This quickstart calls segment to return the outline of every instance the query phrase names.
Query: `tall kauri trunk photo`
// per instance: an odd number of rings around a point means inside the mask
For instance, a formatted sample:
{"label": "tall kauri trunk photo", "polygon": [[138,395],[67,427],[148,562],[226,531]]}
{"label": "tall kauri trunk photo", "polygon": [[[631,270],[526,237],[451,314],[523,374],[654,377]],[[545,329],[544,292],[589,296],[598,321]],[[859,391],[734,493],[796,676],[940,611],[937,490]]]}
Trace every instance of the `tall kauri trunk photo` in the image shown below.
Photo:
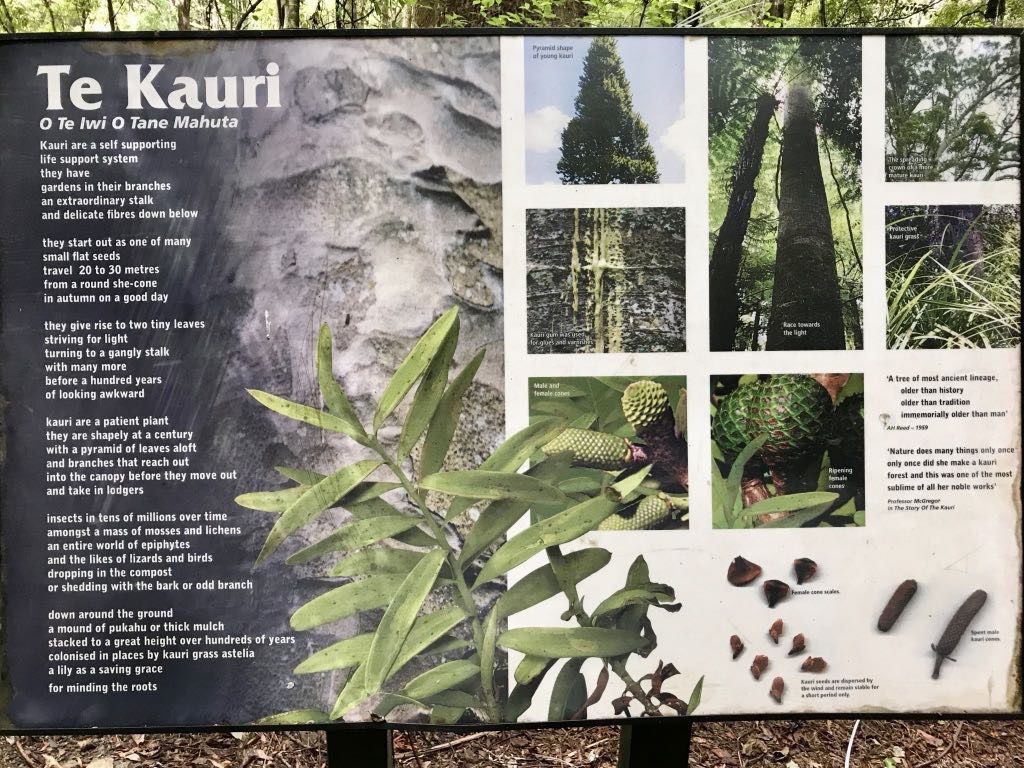
{"label": "tall kauri trunk photo", "polygon": [[770,121],[777,104],[773,94],[763,93],[757,99],[753,119],[747,131],[733,170],[731,192],[725,217],[721,226],[711,255],[709,271],[710,347],[712,351],[730,351],[734,348],[737,325],[737,278],[743,253],[742,246],[745,239],[756,192],[755,183],[760,171]]}
{"label": "tall kauri trunk photo", "polygon": [[814,101],[807,85],[797,82],[790,84],[787,92],[782,145],[779,216],[773,289],[766,348],[771,351],[842,349],[846,346],[831,220],[818,150]]}

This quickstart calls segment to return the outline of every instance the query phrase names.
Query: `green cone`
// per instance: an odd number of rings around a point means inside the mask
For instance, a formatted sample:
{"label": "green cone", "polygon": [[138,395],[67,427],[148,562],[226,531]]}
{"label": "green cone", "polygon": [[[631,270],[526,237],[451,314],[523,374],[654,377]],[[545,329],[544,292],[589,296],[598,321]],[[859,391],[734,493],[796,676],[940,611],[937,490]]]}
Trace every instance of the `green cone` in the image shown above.
{"label": "green cone", "polygon": [[617,470],[624,469],[630,465],[631,449],[629,441],[625,438],[601,432],[574,428],[568,428],[540,449],[546,454],[551,455],[567,452],[572,456],[572,463],[576,466],[608,470]]}
{"label": "green cone", "polygon": [[657,421],[668,410],[669,404],[668,394],[662,385],[650,380],[641,380],[632,383],[627,387],[622,396],[621,401],[623,412],[626,418],[638,433],[646,427]]}
{"label": "green cone", "polygon": [[769,435],[767,442],[762,446],[761,453],[767,457],[785,457],[798,455],[824,443],[828,436],[833,408],[832,400],[828,392],[819,382],[807,375],[777,374],[761,383],[760,396],[752,412],[753,430],[750,437],[765,433]]}
{"label": "green cone", "polygon": [[660,524],[670,517],[672,510],[672,505],[668,499],[659,494],[652,496],[645,497],[637,507],[633,515],[627,517],[616,513],[609,516],[598,526],[598,530],[606,531],[613,530],[641,530],[648,529]]}
{"label": "green cone", "polygon": [[760,381],[746,386],[741,386],[720,400],[717,407],[717,411],[712,428],[712,436],[727,460],[731,460],[742,451],[752,438],[748,438],[749,426],[752,406],[760,392]]}
{"label": "green cone", "polygon": [[720,400],[712,430],[712,436],[727,459],[733,458],[752,440],[763,433],[769,437],[760,452],[767,459],[796,457],[823,445],[831,433],[833,408],[831,399],[826,389],[812,377],[802,374],[775,374],[771,378],[742,386]]}

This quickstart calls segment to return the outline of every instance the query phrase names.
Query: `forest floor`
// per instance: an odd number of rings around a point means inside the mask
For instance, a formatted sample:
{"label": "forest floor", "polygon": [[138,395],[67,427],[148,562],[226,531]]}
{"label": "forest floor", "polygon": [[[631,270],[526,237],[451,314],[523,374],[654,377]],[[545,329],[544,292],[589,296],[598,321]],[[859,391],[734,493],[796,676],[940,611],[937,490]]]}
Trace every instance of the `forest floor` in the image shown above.
{"label": "forest floor", "polygon": [[[28,737],[0,737],[0,768],[186,768],[324,768],[326,760],[324,738],[319,733],[238,733],[233,734]],[[613,768],[617,761],[618,727],[468,733],[433,732],[401,732],[395,739],[395,768]],[[1024,765],[1024,721],[870,721],[862,721],[854,743],[850,768],[1005,768]],[[696,723],[689,768],[842,768],[852,725],[850,721],[793,721]],[[355,758],[346,764],[355,768],[362,764]]]}

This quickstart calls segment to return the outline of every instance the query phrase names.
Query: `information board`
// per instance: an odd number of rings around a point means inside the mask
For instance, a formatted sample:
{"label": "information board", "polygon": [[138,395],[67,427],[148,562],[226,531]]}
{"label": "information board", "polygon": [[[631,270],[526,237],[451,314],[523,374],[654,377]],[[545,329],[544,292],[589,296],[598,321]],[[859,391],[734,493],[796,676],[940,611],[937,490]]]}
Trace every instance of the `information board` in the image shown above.
{"label": "information board", "polygon": [[1020,44],[1017,32],[913,35],[666,34],[450,35],[5,39],[0,44],[0,219],[3,643],[8,728],[60,728],[347,722],[508,723],[635,716],[1020,711]]}

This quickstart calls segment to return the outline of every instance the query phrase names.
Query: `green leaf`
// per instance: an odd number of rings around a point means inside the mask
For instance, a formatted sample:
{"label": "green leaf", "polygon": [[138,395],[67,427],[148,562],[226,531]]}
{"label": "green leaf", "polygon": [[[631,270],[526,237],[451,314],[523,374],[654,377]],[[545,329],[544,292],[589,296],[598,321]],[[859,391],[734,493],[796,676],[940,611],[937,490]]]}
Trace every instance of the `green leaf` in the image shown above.
{"label": "green leaf", "polygon": [[294,674],[308,674],[351,667],[360,664],[364,661],[369,650],[373,635],[372,633],[363,633],[337,642],[309,656],[293,669]]}
{"label": "green leaf", "polygon": [[427,368],[430,362],[443,345],[448,334],[456,324],[458,308],[453,307],[437,319],[416,343],[393,375],[380,399],[373,420],[373,432],[376,434],[387,418],[392,414]]}
{"label": "green leaf", "polygon": [[509,629],[498,638],[498,645],[503,648],[542,658],[600,657],[605,658],[620,656],[639,650],[647,644],[647,640],[638,634],[621,630],[590,627],[560,628],[538,627]]}
{"label": "green leaf", "polygon": [[799,511],[810,507],[814,507],[824,504],[830,504],[838,498],[839,494],[831,492],[802,492],[768,498],[758,502],[743,510],[742,515],[748,517],[766,514]]}
{"label": "green leaf", "polygon": [[269,393],[254,389],[247,389],[248,393],[260,403],[271,410],[288,417],[326,430],[346,435],[362,445],[364,438],[364,433],[361,427],[351,424],[339,416],[285,399]]}
{"label": "green leaf", "polygon": [[323,400],[329,411],[335,416],[349,424],[352,431],[361,437],[365,437],[365,432],[355,412],[333,372],[333,343],[330,329],[327,324],[323,324],[320,329],[317,347],[317,368],[318,382]]}
{"label": "green leaf", "polygon": [[419,473],[421,477],[436,473],[442,468],[458,423],[463,405],[463,396],[471,384],[485,356],[485,350],[481,349],[466,365],[449,385],[432,416],[421,451]]}
{"label": "green leaf", "polygon": [[309,470],[284,466],[276,466],[275,470],[284,477],[300,485],[314,485],[318,482],[324,479],[325,475]]}
{"label": "green leaf", "polygon": [[235,498],[235,502],[239,505],[246,508],[261,511],[280,513],[284,512],[308,490],[308,486],[298,486],[276,491],[253,492],[240,495]]}
{"label": "green leaf", "polygon": [[474,588],[509,571],[547,547],[559,545],[573,540],[594,529],[606,518],[615,511],[617,505],[604,494],[571,507],[524,530],[512,537],[490,557],[474,582]]}
{"label": "green leaf", "polygon": [[742,479],[746,464],[768,439],[768,434],[762,434],[749,443],[740,453],[733,462],[724,484],[724,498],[715,501],[722,504],[721,511],[726,520],[726,527],[734,528],[737,522],[733,511],[740,508],[742,503]]}
{"label": "green leaf", "polygon": [[[550,562],[524,576],[499,597],[491,612],[503,618],[527,609],[563,592]],[[563,567],[572,584],[577,584],[598,571],[610,562],[611,553],[601,548],[588,548],[570,553],[563,557]]]}
{"label": "green leaf", "polygon": [[[468,533],[459,558],[460,565],[464,568],[468,567],[478,555],[500,539],[514,523],[526,514],[530,507],[530,503],[513,500],[494,501],[484,509]],[[569,456],[562,457],[549,457],[535,464],[525,474],[550,483],[564,476],[570,465]]]}
{"label": "green leaf", "polygon": [[455,660],[437,666],[412,679],[400,693],[416,700],[423,700],[454,688],[471,679],[477,677],[480,673],[480,666],[468,660]]}
{"label": "green leaf", "polygon": [[628,587],[617,591],[601,602],[591,615],[595,620],[631,605],[644,605],[664,608],[672,613],[679,610],[680,604],[671,602],[675,597],[674,589],[665,584],[650,583],[639,587]]}
{"label": "green leaf", "polygon": [[[557,418],[544,418],[536,421],[510,437],[495,450],[478,468],[478,470],[500,472],[517,472],[532,454],[562,431],[565,424],[564,420]],[[446,515],[446,520],[452,520],[471,506],[474,501],[469,499],[457,499],[452,502]]]}
{"label": "green leaf", "polygon": [[527,655],[519,662],[514,673],[514,678],[518,684],[528,684],[539,676],[543,675],[551,665],[553,663],[551,658]]}
{"label": "green leaf", "polygon": [[764,524],[760,528],[791,528],[800,527],[808,523],[813,521],[827,511],[832,502],[828,502],[790,513],[785,517]]}
{"label": "green leaf", "polygon": [[300,709],[284,712],[263,718],[257,721],[257,725],[295,725],[324,723],[330,720],[328,713],[314,709]]}
{"label": "green leaf", "polygon": [[339,501],[339,505],[351,511],[353,505],[377,499],[390,491],[402,487],[399,482],[365,481],[359,483]]}
{"label": "green leaf", "polygon": [[399,461],[405,460],[430,423],[444,394],[459,335],[459,323],[457,317],[455,322],[440,348],[431,360],[424,373],[415,394],[401,431],[398,448]]}
{"label": "green leaf", "polygon": [[732,505],[728,493],[726,480],[722,476],[715,461],[712,460],[711,474],[712,486],[712,529],[726,529],[730,527]]}
{"label": "green leaf", "polygon": [[574,714],[582,708],[587,698],[586,682],[580,670],[586,658],[571,658],[563,664],[555,680],[550,698],[547,719],[551,721],[560,721],[572,719]]}
{"label": "green leaf", "polygon": [[423,553],[411,550],[383,547],[366,549],[350,554],[340,561],[329,571],[328,576],[354,576],[385,573],[406,575],[423,557]]}
{"label": "green leaf", "polygon": [[294,612],[291,617],[291,627],[296,630],[305,630],[349,616],[361,611],[381,607],[388,604],[404,580],[401,576],[387,574],[371,576],[364,580],[347,584],[333,589],[309,601]]}
{"label": "green leaf", "polygon": [[465,711],[465,707],[451,707],[438,704],[431,707],[429,721],[432,724],[449,725],[456,724],[461,718]]}
{"label": "green leaf", "polygon": [[[430,646],[455,626],[465,620],[466,614],[456,606],[449,606],[419,618],[407,637],[397,658],[388,674],[388,679],[399,672],[410,660]],[[372,693],[366,688],[364,667],[360,665],[353,673],[339,695],[329,717],[336,719],[343,715]]]}
{"label": "green leaf", "polygon": [[365,666],[365,685],[374,692],[382,685],[406,638],[426,598],[432,590],[447,553],[442,548],[429,553],[415,566],[402,583],[378,625]]}
{"label": "green leaf", "polygon": [[377,705],[372,712],[372,717],[376,719],[386,719],[389,714],[395,709],[400,706],[407,705],[412,705],[424,710],[430,709],[430,707],[422,702],[400,694],[388,693],[382,697]]}
{"label": "green leaf", "polygon": [[524,502],[545,502],[570,501],[568,497],[552,485],[525,474],[479,470],[462,470],[432,474],[422,479],[419,484],[422,488],[447,494],[476,500],[481,499],[495,500],[512,499]]}
{"label": "green leaf", "polygon": [[480,705],[479,700],[474,696],[464,691],[454,690],[449,691],[444,691],[427,698],[425,703],[432,704],[439,704],[444,706],[461,708],[463,710],[476,707]]}
{"label": "green leaf", "polygon": [[343,468],[308,489],[278,518],[256,560],[257,565],[266,560],[288,536],[334,505],[368,475],[381,465],[379,460],[365,460]]}
{"label": "green leaf", "polygon": [[489,547],[504,535],[512,525],[525,515],[531,505],[527,502],[507,499],[492,502],[483,510],[466,537],[458,562],[462,568],[468,567],[478,555]]}
{"label": "green leaf", "polygon": [[364,666],[358,666],[348,679],[344,687],[339,694],[330,713],[330,719],[338,719],[358,704],[370,694],[364,683],[365,677]]}
{"label": "green leaf", "polygon": [[688,715],[694,713],[700,704],[702,693],[702,688],[704,680],[704,676],[701,676],[692,691],[688,701],[687,712]]}
{"label": "green leaf", "polygon": [[631,474],[615,483],[610,486],[607,492],[615,502],[620,503],[626,500],[637,489],[650,473],[653,468],[653,464],[648,464],[636,472]]}
{"label": "green leaf", "polygon": [[389,677],[395,674],[414,657],[428,650],[433,650],[436,644],[452,629],[467,618],[466,613],[459,606],[452,605],[424,615],[417,618],[404,643],[389,673]]}
{"label": "green leaf", "polygon": [[541,673],[528,683],[524,684],[517,684],[510,693],[505,709],[506,718],[511,722],[515,722],[529,709],[534,695],[542,682],[547,671],[551,669],[554,663],[550,660]]}
{"label": "green leaf", "polygon": [[333,533],[313,544],[293,554],[285,561],[289,564],[301,564],[320,556],[338,551],[347,551],[359,549],[387,538],[391,538],[416,526],[419,518],[407,515],[376,517],[364,520],[357,520],[343,525]]}

